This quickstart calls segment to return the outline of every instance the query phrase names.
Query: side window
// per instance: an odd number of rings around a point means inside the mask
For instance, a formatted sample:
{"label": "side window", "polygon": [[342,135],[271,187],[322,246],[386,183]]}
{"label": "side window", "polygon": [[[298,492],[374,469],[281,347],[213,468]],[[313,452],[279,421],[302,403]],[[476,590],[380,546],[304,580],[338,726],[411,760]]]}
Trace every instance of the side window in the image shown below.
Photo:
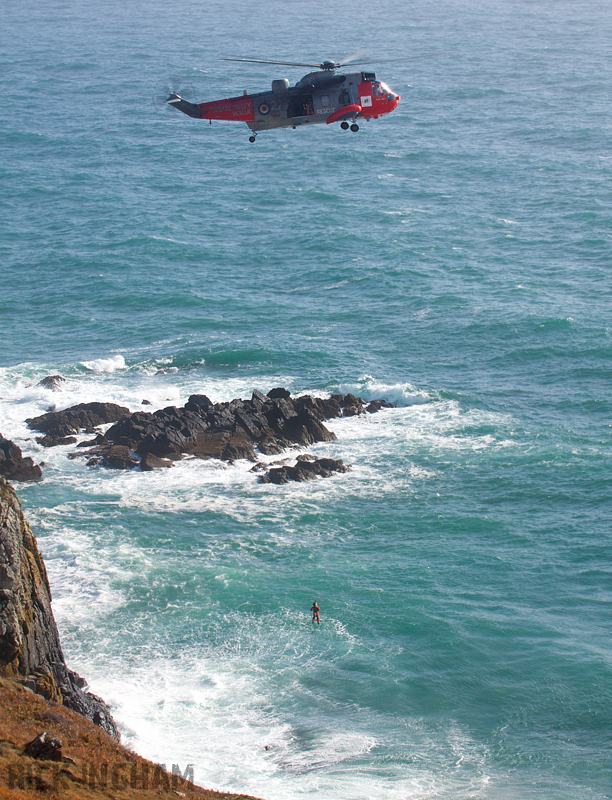
{"label": "side window", "polygon": [[329,106],[329,96],[327,95],[321,95],[320,100],[321,105],[324,106]]}

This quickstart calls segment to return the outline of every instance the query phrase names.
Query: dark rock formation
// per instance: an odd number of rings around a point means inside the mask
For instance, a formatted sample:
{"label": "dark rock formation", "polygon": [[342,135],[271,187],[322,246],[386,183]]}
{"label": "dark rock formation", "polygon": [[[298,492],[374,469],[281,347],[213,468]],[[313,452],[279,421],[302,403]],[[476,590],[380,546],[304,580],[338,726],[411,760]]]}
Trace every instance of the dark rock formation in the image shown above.
{"label": "dark rock formation", "polygon": [[146,454],[141,458],[140,465],[141,471],[151,471],[157,469],[172,467],[173,463],[172,460],[160,458],[151,454]]}
{"label": "dark rock formation", "polygon": [[[70,457],[88,456],[88,465],[123,469],[135,467],[140,461],[141,470],[146,471],[171,466],[173,461],[187,456],[233,462],[238,459],[257,460],[256,450],[265,455],[277,455],[294,446],[306,446],[319,442],[333,441],[337,438],[323,423],[329,419],[375,412],[391,405],[382,401],[375,401],[367,406],[363,400],[351,394],[319,398],[308,395],[292,398],[288,390],[277,386],[266,395],[256,389],[248,400],[235,399],[230,402],[214,403],[205,395],[192,395],[182,408],[171,406],[154,412],[140,411],[134,413],[113,404],[92,403],[46,414],[28,421],[29,426],[47,435],[37,441],[43,444],[68,443],[70,435],[82,430],[93,432],[96,425],[115,421],[103,437],[100,433],[94,440],[78,446],[90,448],[82,453],[72,453]],[[299,466],[285,468],[290,480],[308,480],[317,475],[326,476],[343,468],[322,465],[318,467]]]}
{"label": "dark rock formation", "polygon": [[40,466],[36,465],[30,457],[23,458],[21,449],[11,441],[6,439],[0,433],[0,475],[8,480],[21,481],[37,481],[41,479],[42,475],[42,471]]}
{"label": "dark rock formation", "polygon": [[62,741],[46,732],[41,732],[30,742],[24,748],[24,754],[29,756],[35,759],[57,761],[62,761]]}
{"label": "dark rock formation", "polygon": [[40,386],[51,389],[52,391],[56,391],[60,390],[62,385],[67,381],[63,376],[59,375],[50,375],[42,379],[38,384]]}
{"label": "dark rock formation", "polygon": [[191,455],[201,458],[216,458],[229,461],[243,458],[256,461],[255,446],[265,453],[279,453],[291,445],[335,440],[335,436],[322,423],[328,417],[342,414],[337,404],[306,396],[292,400],[289,391],[275,388],[266,396],[256,390],[250,400],[235,399],[230,402],[213,404],[206,395],[192,395],[183,408],[169,407],[152,413],[140,412],[122,418],[106,432],[106,438],[116,445],[124,445],[140,455],[151,454],[161,458]]}
{"label": "dark rock formation", "polygon": [[53,447],[61,445],[67,445],[77,443],[77,438],[73,436],[65,436],[67,437],[48,435],[48,434],[43,437],[37,437],[35,441],[45,447]]}
{"label": "dark rock formation", "polygon": [[[97,426],[115,422],[124,416],[130,414],[129,409],[110,403],[91,402],[77,405],[62,411],[51,411],[35,418],[25,420],[30,428],[44,433],[49,437],[60,440],[81,432],[94,433]],[[45,446],[53,446],[49,444]]]}
{"label": "dark rock formation", "polygon": [[83,690],[85,683],[77,674],[67,668],[61,648],[58,631],[51,610],[51,596],[45,566],[30,527],[24,518],[19,501],[12,486],[0,477],[0,675],[18,680],[34,692],[77,711],[97,724],[118,740],[119,736],[108,707],[100,698]]}
{"label": "dark rock formation", "polygon": [[349,466],[345,465],[341,459],[323,458],[316,458],[312,456],[299,456],[294,466],[286,466],[274,467],[259,478],[261,483],[285,484],[291,481],[303,482],[316,479],[318,477],[329,477],[335,472],[345,473],[350,470]]}

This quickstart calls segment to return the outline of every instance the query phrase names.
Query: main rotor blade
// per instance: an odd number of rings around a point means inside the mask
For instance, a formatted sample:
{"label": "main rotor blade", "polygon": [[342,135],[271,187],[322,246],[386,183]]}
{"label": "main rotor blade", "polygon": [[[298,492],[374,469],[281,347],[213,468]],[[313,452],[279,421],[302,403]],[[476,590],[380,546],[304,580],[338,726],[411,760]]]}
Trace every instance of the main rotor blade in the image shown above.
{"label": "main rotor blade", "polygon": [[[272,65],[295,66],[325,69],[324,64],[318,63],[291,62],[267,60],[238,58],[222,58],[221,60],[226,61],[246,63],[255,63]],[[433,57],[444,54],[444,53],[433,53],[395,59],[354,62],[349,66],[358,66],[363,65],[392,63],[423,58]],[[354,59],[368,51],[360,51],[347,58],[335,63],[336,67],[346,66]]]}
{"label": "main rotor blade", "polygon": [[369,51],[366,50],[362,50],[356,52],[350,56],[347,57],[335,63],[339,66],[343,66],[364,55]]}
{"label": "main rotor blade", "polygon": [[318,64],[295,62],[286,62],[250,59],[236,58],[223,58],[220,60],[228,61],[250,63],[258,63],[275,65],[298,66],[308,67],[321,68],[322,64]]}
{"label": "main rotor blade", "polygon": [[356,65],[383,64],[390,63],[401,62],[409,60],[413,60],[423,58],[434,57],[440,55],[446,54],[450,51],[445,52],[433,53],[395,59],[380,60],[368,61],[356,62],[355,66]]}

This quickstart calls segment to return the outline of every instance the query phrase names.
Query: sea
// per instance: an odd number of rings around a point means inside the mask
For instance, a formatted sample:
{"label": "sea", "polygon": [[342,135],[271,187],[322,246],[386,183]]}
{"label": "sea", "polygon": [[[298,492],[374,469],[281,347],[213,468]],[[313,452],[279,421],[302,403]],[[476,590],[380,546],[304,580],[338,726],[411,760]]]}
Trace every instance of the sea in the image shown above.
{"label": "sea", "polygon": [[[276,800],[598,800],[612,797],[612,121],[610,97],[612,4],[598,0],[306,0],[209,0],[14,1],[2,3],[0,40],[0,431],[43,467],[42,482],[15,485],[46,561],[65,658],[111,706],[127,747],[210,788]],[[91,400],[119,403],[133,411],[183,405],[194,392],[222,402],[277,387],[323,397],[340,392],[389,401],[396,408],[328,422],[338,440],[314,445],[306,452],[343,459],[352,471],[307,483],[261,485],[248,462],[181,460],[171,469],[146,473],[88,467],[72,445],[44,449],[24,420]],[[222,60],[229,57],[314,65],[354,56],[402,97],[397,110],[352,132],[333,124],[265,132],[251,145],[246,124],[194,120],[163,104],[171,90],[199,102],[267,90],[274,79],[300,80],[311,68]],[[49,374],[67,379],[55,392],[38,384]],[[322,608],[320,626],[310,620],[313,600]]]}

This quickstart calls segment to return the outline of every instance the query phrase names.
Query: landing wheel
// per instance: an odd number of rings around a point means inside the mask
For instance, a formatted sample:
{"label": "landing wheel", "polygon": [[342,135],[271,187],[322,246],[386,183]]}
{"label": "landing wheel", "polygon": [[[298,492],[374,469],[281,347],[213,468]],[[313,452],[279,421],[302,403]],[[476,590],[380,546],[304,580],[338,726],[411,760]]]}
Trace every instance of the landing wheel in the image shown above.
{"label": "landing wheel", "polygon": [[249,142],[254,143],[256,141],[256,137],[255,135],[251,135],[249,138]]}
{"label": "landing wheel", "polygon": [[341,122],[341,128],[344,130],[348,130],[349,126],[349,123],[345,121]]}
{"label": "landing wheel", "polygon": [[355,123],[353,123],[350,127],[350,128],[352,132],[357,132],[359,129],[359,125]]}

